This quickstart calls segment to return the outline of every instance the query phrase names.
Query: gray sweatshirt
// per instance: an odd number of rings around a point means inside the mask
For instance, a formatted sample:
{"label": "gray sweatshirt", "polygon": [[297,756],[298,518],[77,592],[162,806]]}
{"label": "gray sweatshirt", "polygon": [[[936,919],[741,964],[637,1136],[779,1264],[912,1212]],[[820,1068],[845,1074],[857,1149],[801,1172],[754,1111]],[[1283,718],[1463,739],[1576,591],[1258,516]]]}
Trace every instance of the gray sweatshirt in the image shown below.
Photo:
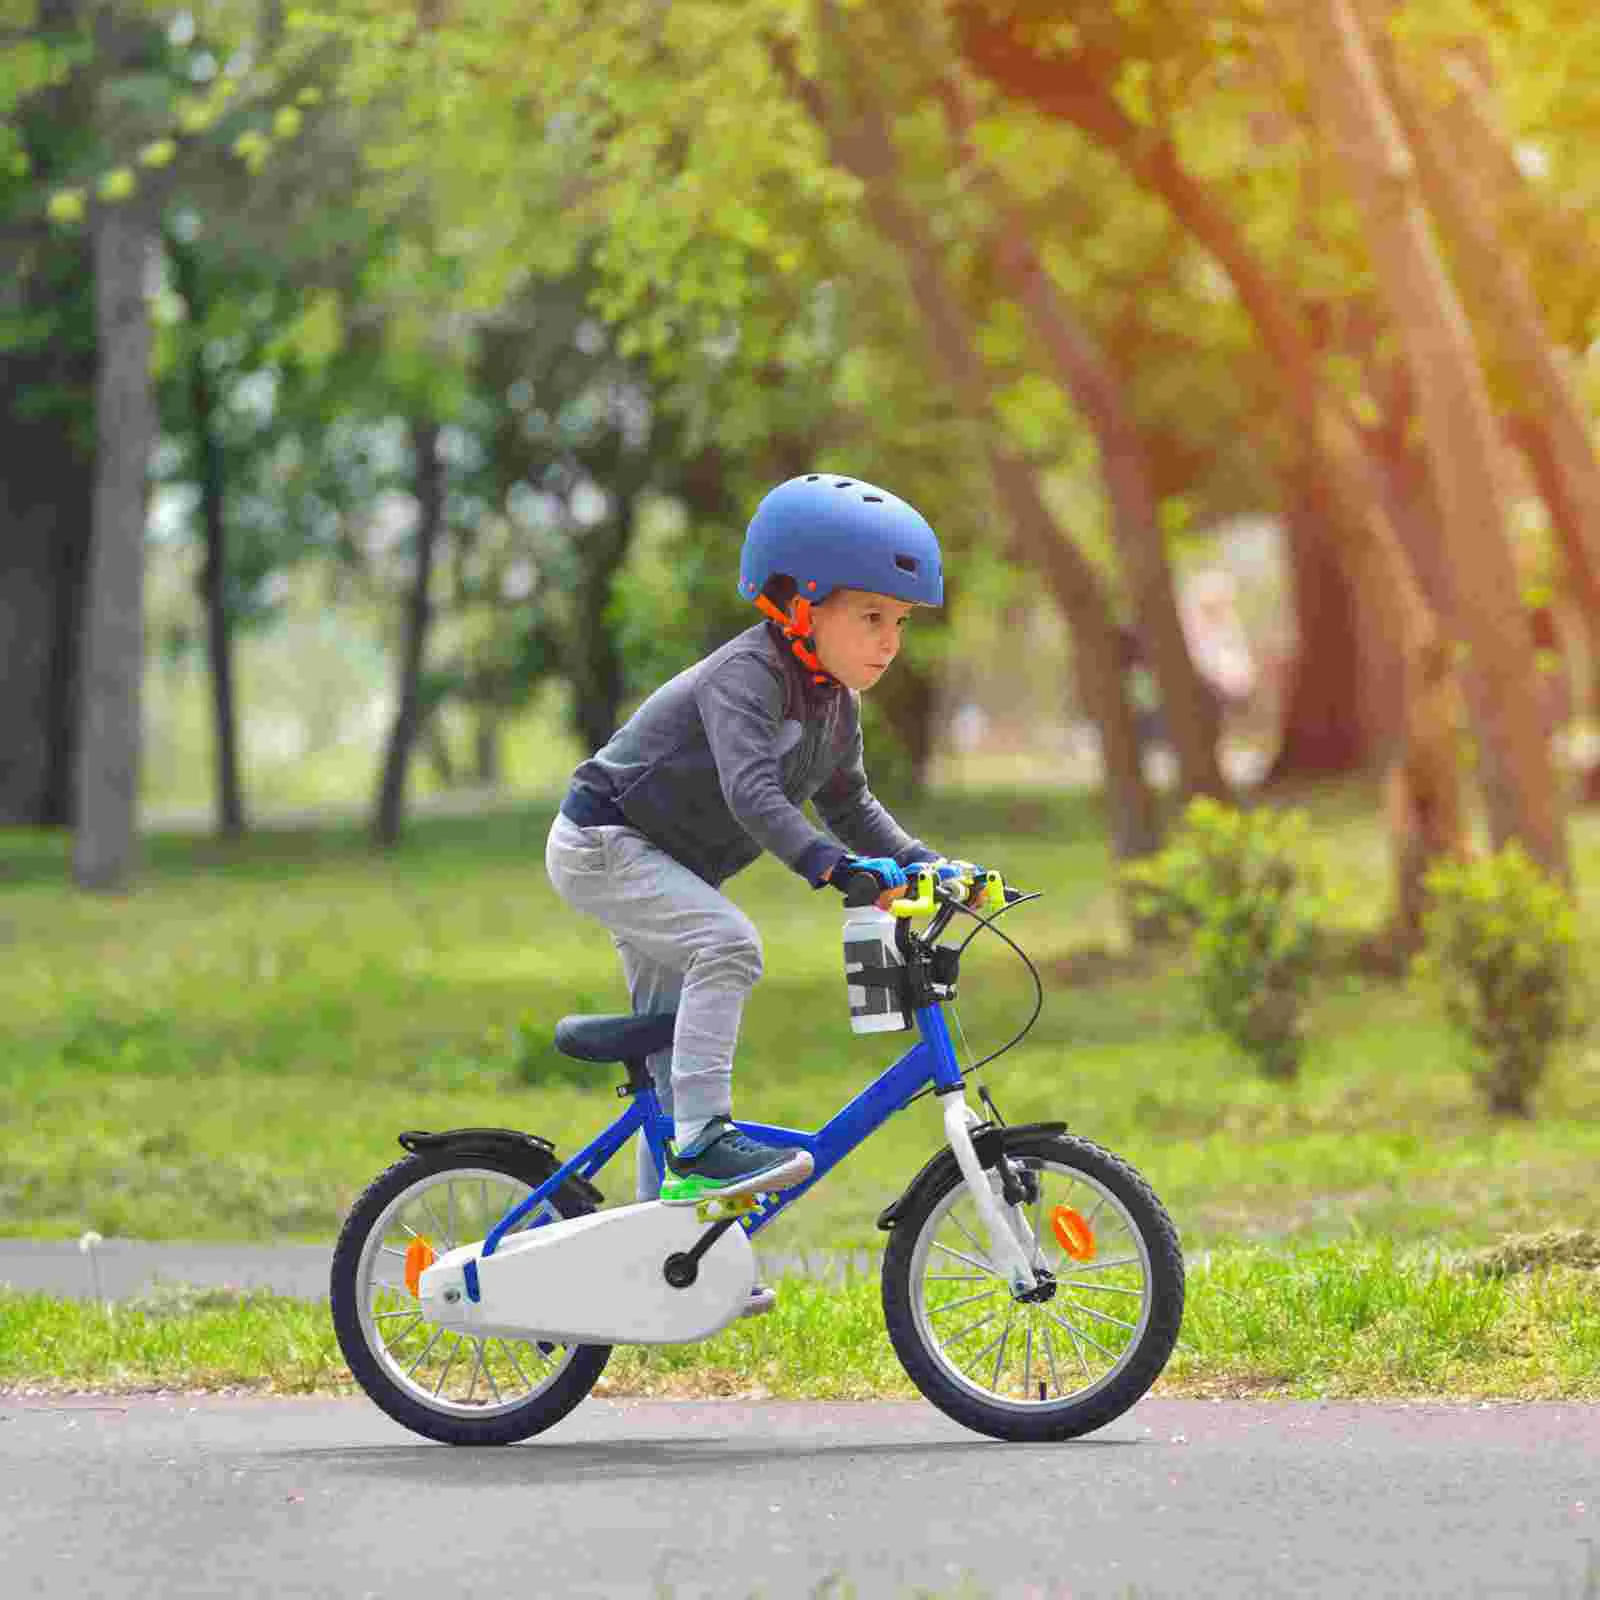
{"label": "gray sweatshirt", "polygon": [[768,850],[815,886],[848,852],[811,824],[800,807],[809,799],[828,827],[856,855],[891,856],[903,865],[934,859],[937,853],[906,833],[867,788],[857,694],[836,684],[817,685],[775,628],[763,621],[657,688],[601,750],[578,767],[562,810],[579,824],[627,823],[712,885],[723,881]]}

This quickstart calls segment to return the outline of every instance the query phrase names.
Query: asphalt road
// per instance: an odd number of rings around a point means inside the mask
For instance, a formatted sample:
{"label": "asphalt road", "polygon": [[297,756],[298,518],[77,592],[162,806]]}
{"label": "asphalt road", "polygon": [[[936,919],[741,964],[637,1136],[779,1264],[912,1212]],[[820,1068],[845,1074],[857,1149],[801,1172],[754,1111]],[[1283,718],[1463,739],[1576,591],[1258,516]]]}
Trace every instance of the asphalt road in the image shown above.
{"label": "asphalt road", "polygon": [[1497,1407],[1150,1402],[1093,1438],[1064,1446],[1001,1446],[965,1433],[926,1406],[588,1402],[542,1439],[498,1450],[457,1450],[416,1440],[364,1402],[163,1397],[52,1402],[0,1397],[0,1584],[8,1596],[105,1597],[526,1595],[668,1597],[1019,1596],[1600,1596],[1600,1409],[1558,1404]]}

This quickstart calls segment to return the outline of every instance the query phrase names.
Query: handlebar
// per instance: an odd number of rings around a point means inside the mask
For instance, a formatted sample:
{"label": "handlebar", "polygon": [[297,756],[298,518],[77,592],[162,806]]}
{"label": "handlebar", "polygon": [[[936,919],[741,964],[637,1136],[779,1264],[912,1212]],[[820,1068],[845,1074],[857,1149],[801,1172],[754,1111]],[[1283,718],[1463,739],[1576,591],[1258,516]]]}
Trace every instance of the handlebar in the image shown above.
{"label": "handlebar", "polygon": [[906,886],[884,890],[878,877],[870,870],[856,870],[849,875],[843,887],[845,903],[848,908],[862,908],[876,903],[902,918],[933,914],[937,901],[950,901],[977,909],[993,908],[1025,897],[1025,892],[1006,885],[998,872],[989,871],[976,875],[967,872],[941,879],[931,871],[909,867]]}

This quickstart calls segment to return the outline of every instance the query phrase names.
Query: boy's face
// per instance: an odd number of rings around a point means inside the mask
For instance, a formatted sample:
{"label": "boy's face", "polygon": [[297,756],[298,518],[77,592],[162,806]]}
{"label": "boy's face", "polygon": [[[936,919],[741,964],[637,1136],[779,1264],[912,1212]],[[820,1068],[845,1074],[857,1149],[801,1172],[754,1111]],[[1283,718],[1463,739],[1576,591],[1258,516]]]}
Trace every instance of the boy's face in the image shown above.
{"label": "boy's face", "polygon": [[848,688],[860,691],[873,687],[899,651],[902,630],[913,608],[910,603],[870,591],[839,589],[812,612],[816,653],[823,667]]}

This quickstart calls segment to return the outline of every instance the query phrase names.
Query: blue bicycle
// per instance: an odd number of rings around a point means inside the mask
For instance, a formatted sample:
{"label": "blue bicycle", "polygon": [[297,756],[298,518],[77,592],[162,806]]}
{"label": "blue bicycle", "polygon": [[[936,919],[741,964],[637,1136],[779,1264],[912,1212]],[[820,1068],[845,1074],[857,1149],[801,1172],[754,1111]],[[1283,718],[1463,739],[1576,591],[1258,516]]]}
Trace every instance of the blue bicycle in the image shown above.
{"label": "blue bicycle", "polygon": [[[982,1117],[968,1105],[965,1079],[1026,1036],[1043,1001],[1036,968],[994,921],[1035,896],[1007,888],[996,874],[965,868],[953,876],[915,875],[895,913],[885,961],[858,964],[848,977],[854,996],[890,1009],[918,1041],[816,1132],[740,1122],[757,1139],[810,1153],[814,1171],[802,1185],[777,1193],[687,1206],[650,1202],[606,1208],[593,1180],[619,1151],[642,1133],[660,1171],[671,1132],[644,1061],[672,1043],[672,1014],[568,1017],[556,1026],[556,1044],[576,1059],[625,1067],[624,1112],[585,1148],[564,1160],[538,1135],[493,1127],[399,1135],[408,1155],[374,1180],[347,1217],[332,1260],[331,1303],[339,1343],[356,1381],[388,1415],[423,1436],[455,1444],[507,1444],[550,1428],[591,1392],[617,1343],[666,1343],[705,1338],[755,1310],[752,1239],[894,1115],[927,1094],[939,1097],[946,1141],[877,1220],[889,1236],[881,1267],[886,1330],[908,1375],[931,1403],[973,1430],[1007,1440],[1064,1440],[1103,1427],[1143,1397],[1165,1367],[1180,1330],[1186,1280],[1176,1229],[1149,1185],[1125,1162],[1057,1122],[1006,1125],[985,1088]],[[1025,1027],[1003,1048],[963,1068],[945,1020],[967,943],[986,930],[1008,943],[1033,973],[1038,999]],[[885,903],[878,880],[861,873],[847,885],[846,905]],[[962,917],[976,924],[958,944],[942,937]]]}

